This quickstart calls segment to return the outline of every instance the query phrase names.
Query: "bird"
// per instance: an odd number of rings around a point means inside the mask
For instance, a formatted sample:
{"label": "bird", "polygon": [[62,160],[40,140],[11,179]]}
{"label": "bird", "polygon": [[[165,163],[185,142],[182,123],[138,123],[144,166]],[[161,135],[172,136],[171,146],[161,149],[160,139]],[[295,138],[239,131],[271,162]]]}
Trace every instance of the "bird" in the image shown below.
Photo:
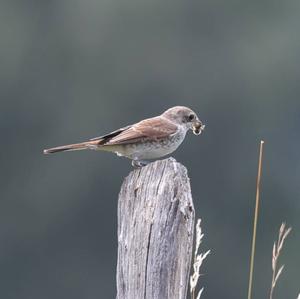
{"label": "bird", "polygon": [[192,130],[195,135],[201,134],[205,126],[192,109],[184,106],[175,106],[167,110],[158,116],[142,120],[134,124],[126,126],[105,135],[90,139],[81,143],[71,144],[45,149],[42,153],[49,154],[60,152],[82,150],[86,149],[106,151],[115,153],[119,156],[123,156],[132,160],[132,166],[138,168],[146,165],[152,161],[167,155],[175,151],[183,141],[188,131]]}

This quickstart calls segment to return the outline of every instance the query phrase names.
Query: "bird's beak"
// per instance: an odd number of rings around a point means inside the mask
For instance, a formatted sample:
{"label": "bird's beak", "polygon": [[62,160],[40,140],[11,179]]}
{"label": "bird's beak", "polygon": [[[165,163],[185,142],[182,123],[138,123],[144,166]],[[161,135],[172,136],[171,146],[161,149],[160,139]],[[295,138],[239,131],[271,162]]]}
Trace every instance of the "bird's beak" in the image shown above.
{"label": "bird's beak", "polygon": [[200,120],[196,120],[193,124],[192,127],[193,133],[196,135],[200,135],[205,128],[205,125],[203,124],[202,123]]}

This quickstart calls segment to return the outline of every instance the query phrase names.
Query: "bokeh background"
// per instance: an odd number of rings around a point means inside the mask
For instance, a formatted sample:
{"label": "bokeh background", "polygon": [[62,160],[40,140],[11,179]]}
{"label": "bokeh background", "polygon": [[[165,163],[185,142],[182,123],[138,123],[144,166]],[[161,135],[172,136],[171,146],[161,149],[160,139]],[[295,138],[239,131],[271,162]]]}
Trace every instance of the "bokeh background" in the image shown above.
{"label": "bokeh background", "polygon": [[197,215],[201,217],[205,236],[203,250],[210,248],[213,252],[205,262],[201,284],[205,286],[204,298],[246,298],[259,140],[266,140],[254,283],[253,298],[267,298],[271,281],[271,257],[272,245],[282,220],[294,228],[286,243],[281,260],[286,266],[275,293],[277,298],[295,298],[300,290],[300,138],[300,55],[300,2],[296,0],[224,1],[217,0],[189,1],[154,1],[77,0],[31,1],[2,0],[0,6],[0,128],[1,132],[0,209],[0,297],[4,299],[91,298],[114,298],[117,249],[117,198],[121,183],[131,169],[130,161],[109,154],[89,151],[42,156],[43,148],[80,141],[157,114],[174,105],[186,105],[195,110],[207,127],[205,133],[199,137],[189,134],[184,143],[173,156],[188,168]]}

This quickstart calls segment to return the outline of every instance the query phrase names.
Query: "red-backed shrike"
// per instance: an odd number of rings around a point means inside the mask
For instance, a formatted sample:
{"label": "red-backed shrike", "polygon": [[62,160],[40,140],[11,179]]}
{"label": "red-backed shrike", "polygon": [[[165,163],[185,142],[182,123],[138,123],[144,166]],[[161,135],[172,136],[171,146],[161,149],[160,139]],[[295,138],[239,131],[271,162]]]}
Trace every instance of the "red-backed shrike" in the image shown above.
{"label": "red-backed shrike", "polygon": [[194,112],[189,108],[182,106],[177,106],[167,110],[159,116],[143,120],[137,123],[117,130],[105,135],[91,139],[85,142],[67,145],[46,149],[44,150],[44,154],[56,153],[56,152],[80,150],[87,149],[108,151],[113,152],[120,156],[124,156],[132,160],[133,166],[139,167],[147,164],[150,160],[162,157],[171,153],[177,149],[184,139],[187,131],[191,129],[194,134],[198,135],[203,131],[205,127]]}

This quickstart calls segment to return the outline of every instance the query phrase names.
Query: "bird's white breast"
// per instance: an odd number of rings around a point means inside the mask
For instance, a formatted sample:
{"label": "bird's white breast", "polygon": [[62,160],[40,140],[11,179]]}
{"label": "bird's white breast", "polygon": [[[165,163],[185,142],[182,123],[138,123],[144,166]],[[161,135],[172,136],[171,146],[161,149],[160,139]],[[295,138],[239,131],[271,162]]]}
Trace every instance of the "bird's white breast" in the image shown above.
{"label": "bird's white breast", "polygon": [[120,156],[121,155],[127,156],[128,158],[140,160],[146,160],[159,158],[169,154],[175,151],[184,139],[187,130],[180,130],[175,134],[170,136],[170,137],[162,139],[155,141],[149,141],[133,144],[124,145],[122,150],[117,151]]}

